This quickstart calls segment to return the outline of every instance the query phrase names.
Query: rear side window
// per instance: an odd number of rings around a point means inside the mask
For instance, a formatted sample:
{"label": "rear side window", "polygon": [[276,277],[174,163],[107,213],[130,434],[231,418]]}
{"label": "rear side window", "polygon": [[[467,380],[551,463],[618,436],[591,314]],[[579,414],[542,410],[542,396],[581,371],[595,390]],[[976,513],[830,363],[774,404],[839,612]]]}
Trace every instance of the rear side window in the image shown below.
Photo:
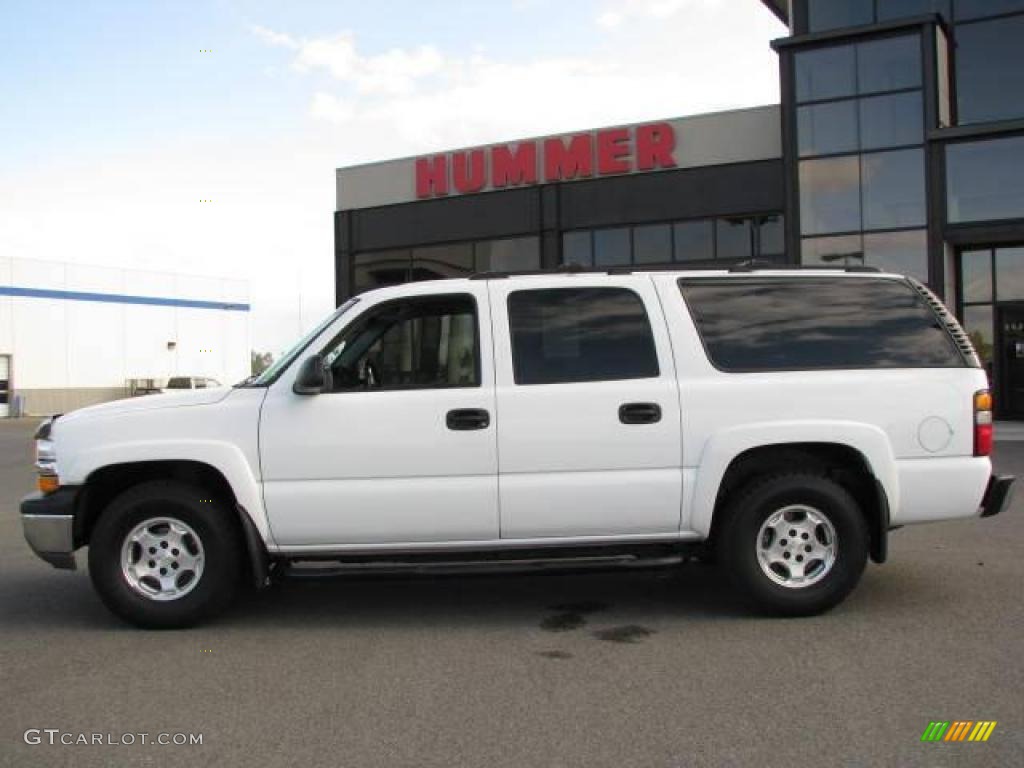
{"label": "rear side window", "polygon": [[623,288],[555,288],[511,292],[508,298],[508,307],[515,382],[521,385],[619,380],[658,377],[659,369],[651,328],[642,300],[635,292]]}
{"label": "rear side window", "polygon": [[854,277],[823,278],[682,279],[679,284],[713,365],[726,371],[943,367],[961,367],[965,365],[946,330],[912,287],[902,281]]}

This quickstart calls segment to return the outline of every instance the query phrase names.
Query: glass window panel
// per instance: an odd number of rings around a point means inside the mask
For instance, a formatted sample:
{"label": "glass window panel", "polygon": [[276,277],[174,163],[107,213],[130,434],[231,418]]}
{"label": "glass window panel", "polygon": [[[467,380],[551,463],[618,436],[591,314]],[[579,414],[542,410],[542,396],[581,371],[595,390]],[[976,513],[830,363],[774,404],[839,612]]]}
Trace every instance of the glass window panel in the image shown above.
{"label": "glass window panel", "polygon": [[998,301],[1024,301],[1024,248],[1017,247],[1015,248],[999,248],[995,250],[996,297]]}
{"label": "glass window panel", "polygon": [[473,243],[466,242],[453,244],[416,248],[412,250],[412,266],[411,279],[415,281],[458,277],[472,274],[474,269],[473,250]]}
{"label": "glass window panel", "polygon": [[592,243],[590,230],[568,232],[563,235],[563,243],[562,264],[573,264],[588,267],[593,265]]}
{"label": "glass window panel", "polygon": [[713,364],[727,371],[941,367],[960,367],[964,364],[947,331],[937,320],[934,312],[904,280],[844,276],[839,277],[696,279],[680,279],[680,285]]}
{"label": "glass window panel", "polygon": [[540,258],[539,239],[535,237],[523,237],[476,242],[475,247],[475,269],[479,272],[506,272],[536,270],[540,268]]}
{"label": "glass window panel", "polygon": [[880,39],[858,44],[857,51],[859,92],[864,94],[922,86],[920,36],[914,35]]}
{"label": "glass window panel", "polygon": [[333,391],[418,389],[479,386],[478,353],[478,326],[475,300],[469,295],[447,295],[387,302],[370,311],[341,333],[328,348],[325,358],[332,371],[331,379]]}
{"label": "glass window panel", "polygon": [[803,106],[797,109],[799,154],[803,157],[821,154],[839,153],[858,150],[856,100]]}
{"label": "glass window panel", "polygon": [[878,21],[915,16],[931,13],[937,13],[943,15],[947,20],[952,18],[950,13],[951,9],[951,0],[879,0],[877,5]]}
{"label": "glass window panel", "polygon": [[515,381],[517,385],[550,384],[658,377],[659,369],[653,337],[645,308],[639,296],[632,291],[622,288],[558,288],[514,291],[507,296]]}
{"label": "glass window panel", "polygon": [[1024,15],[956,26],[956,68],[958,111],[959,122],[963,124],[1024,117]]}
{"label": "glass window panel", "polygon": [[1024,135],[993,140],[950,144],[946,149],[948,218],[951,223],[1017,218],[1024,217]]}
{"label": "glass window panel", "polygon": [[822,234],[834,232],[856,231],[861,229],[860,172],[860,162],[857,156],[801,161],[799,168],[801,226],[803,234]]}
{"label": "glass window panel", "polygon": [[1024,0],[954,0],[956,21],[979,18],[1002,13],[1024,10]]}
{"label": "glass window panel", "polygon": [[860,115],[861,145],[863,149],[877,149],[902,145],[919,144],[923,142],[923,111],[921,91],[864,98],[859,101]]}
{"label": "glass window panel", "polygon": [[720,218],[716,222],[716,238],[717,242],[716,259],[749,259],[753,257],[753,225],[749,218],[741,217]]}
{"label": "glass window panel", "polygon": [[862,163],[864,230],[924,225],[926,217],[924,166],[923,150],[913,149],[890,152],[862,155]]}
{"label": "glass window panel", "polygon": [[864,234],[864,250],[867,265],[877,267],[885,271],[911,276],[923,283],[928,283],[928,257],[927,234],[925,230],[869,234]]}
{"label": "glass window panel", "polygon": [[671,226],[666,224],[642,226],[634,228],[633,236],[634,262],[638,264],[651,263],[668,263],[672,261],[672,235]]}
{"label": "glass window panel", "polygon": [[409,281],[410,257],[410,252],[406,250],[358,253],[353,257],[354,273],[353,293],[358,293],[380,287],[399,284]]}
{"label": "glass window panel", "polygon": [[846,45],[801,52],[794,55],[797,98],[799,102],[835,98],[855,95],[856,87],[856,70],[854,49],[852,45]]}
{"label": "glass window panel", "polygon": [[833,267],[864,266],[865,262],[861,235],[848,235],[850,236],[806,238],[801,243],[801,261],[804,265],[813,266],[829,266]]}
{"label": "glass window panel", "polygon": [[990,377],[992,369],[992,355],[994,347],[994,329],[993,310],[991,305],[979,305],[964,307],[963,320],[963,326],[969,337],[978,355]]}
{"label": "glass window panel", "polygon": [[710,219],[679,222],[674,225],[674,257],[676,261],[689,261],[710,260],[714,258],[714,240],[713,223]]}
{"label": "glass window panel", "polygon": [[763,217],[759,217],[759,256],[783,256],[785,252],[784,227],[784,217],[781,213]]}
{"label": "glass window panel", "polygon": [[873,22],[873,0],[807,0],[808,28],[810,32],[822,31],[869,24]]}
{"label": "glass window panel", "polygon": [[992,255],[989,249],[977,251],[964,251],[961,256],[961,274],[962,296],[964,302],[991,302],[993,298],[992,267]]}
{"label": "glass window panel", "polygon": [[608,266],[627,265],[631,262],[630,249],[630,232],[628,228],[594,230],[594,266]]}

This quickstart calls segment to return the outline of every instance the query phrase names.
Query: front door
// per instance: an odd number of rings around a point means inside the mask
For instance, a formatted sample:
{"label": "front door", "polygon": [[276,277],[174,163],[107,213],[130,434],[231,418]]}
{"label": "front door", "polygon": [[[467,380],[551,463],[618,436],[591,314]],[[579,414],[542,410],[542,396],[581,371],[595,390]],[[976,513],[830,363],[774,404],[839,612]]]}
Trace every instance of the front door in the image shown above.
{"label": "front door", "polygon": [[1002,416],[1012,418],[1024,418],[1024,304],[1009,304],[999,306],[997,342],[1000,350],[999,365],[999,387],[996,400],[997,406]]}
{"label": "front door", "polygon": [[648,277],[568,276],[537,277],[527,282],[492,281],[490,286],[496,352],[501,528],[502,539],[675,534],[679,531],[682,486],[680,418],[677,381],[665,325],[653,285]]}
{"label": "front door", "polygon": [[367,298],[356,304],[356,314],[335,338],[307,352],[323,354],[332,380],[321,394],[302,395],[292,392],[293,368],[272,385],[262,408],[259,438],[265,502],[273,534],[279,545],[290,550],[328,550],[360,545],[496,540],[498,534],[497,455],[490,313],[485,282],[479,282],[452,294],[436,295],[424,289],[399,299]]}

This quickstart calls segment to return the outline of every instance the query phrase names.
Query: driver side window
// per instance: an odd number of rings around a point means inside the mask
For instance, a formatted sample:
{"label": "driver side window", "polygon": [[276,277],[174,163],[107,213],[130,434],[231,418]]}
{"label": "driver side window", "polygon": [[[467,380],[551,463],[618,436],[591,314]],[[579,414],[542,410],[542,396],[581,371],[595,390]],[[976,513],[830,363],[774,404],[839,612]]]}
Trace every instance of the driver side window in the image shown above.
{"label": "driver side window", "polygon": [[404,299],[385,303],[369,311],[341,333],[325,350],[325,362],[331,374],[330,391],[405,390],[480,386],[478,325],[475,300],[469,295],[447,295]]}

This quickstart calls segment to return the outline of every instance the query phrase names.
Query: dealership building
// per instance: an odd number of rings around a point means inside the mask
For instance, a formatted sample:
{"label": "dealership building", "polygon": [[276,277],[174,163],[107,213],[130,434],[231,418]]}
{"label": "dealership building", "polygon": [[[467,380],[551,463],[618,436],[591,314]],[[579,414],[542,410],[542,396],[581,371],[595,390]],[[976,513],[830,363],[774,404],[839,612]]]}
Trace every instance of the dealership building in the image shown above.
{"label": "dealership building", "polygon": [[589,130],[338,169],[335,226],[336,299],[381,285],[491,271],[678,264],[682,267],[727,266],[753,259],[782,264],[870,266],[909,274],[927,282],[962,319],[989,371],[1003,418],[1024,418],[1024,0],[762,0],[748,0],[751,13],[773,12],[789,26],[789,36],[770,42],[779,55],[781,104]]}
{"label": "dealership building", "polygon": [[192,379],[189,384],[233,383],[247,376],[250,368],[250,333],[248,283],[238,280],[14,258],[0,256],[0,418],[12,415],[57,413],[162,387],[173,377]]}

